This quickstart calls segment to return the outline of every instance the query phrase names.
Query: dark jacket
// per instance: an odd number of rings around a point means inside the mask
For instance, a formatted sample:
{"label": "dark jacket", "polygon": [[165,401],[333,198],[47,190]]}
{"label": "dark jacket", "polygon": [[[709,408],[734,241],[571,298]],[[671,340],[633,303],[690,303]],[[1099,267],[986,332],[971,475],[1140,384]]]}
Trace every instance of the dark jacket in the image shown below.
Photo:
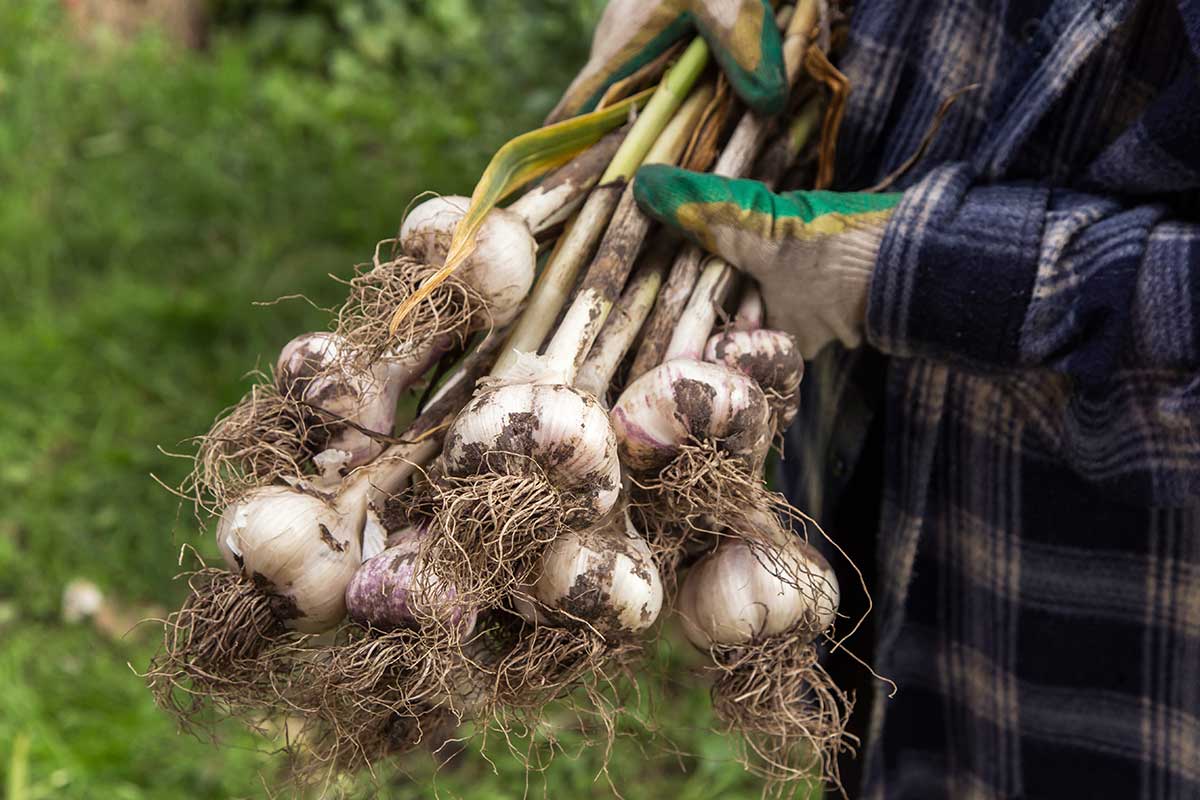
{"label": "dark jacket", "polygon": [[837,189],[871,186],[911,155],[945,97],[970,83],[980,84],[954,106],[926,156],[900,184],[907,194],[888,228],[871,286],[867,333],[882,369],[878,402],[856,390],[842,352],[826,351],[808,374],[802,417],[789,434],[787,470],[794,500],[835,525],[843,486],[852,483],[873,410],[882,499],[877,530],[837,530],[840,538],[874,536],[874,666],[900,687],[894,698],[878,683],[864,745],[866,798],[1200,798],[1200,254],[1200,4],[1194,0],[921,0],[860,0],[841,67],[854,87],[839,147]]}

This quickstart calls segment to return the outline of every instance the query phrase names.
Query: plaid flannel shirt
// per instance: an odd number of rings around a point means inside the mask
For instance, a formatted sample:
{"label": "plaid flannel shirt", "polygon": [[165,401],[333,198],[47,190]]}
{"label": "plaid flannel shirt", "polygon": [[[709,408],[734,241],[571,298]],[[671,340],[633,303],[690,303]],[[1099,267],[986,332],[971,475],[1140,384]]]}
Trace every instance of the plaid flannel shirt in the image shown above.
{"label": "plaid flannel shirt", "polygon": [[[919,167],[900,182],[907,192],[887,231],[872,280],[867,339],[886,356],[884,386],[875,422],[882,425],[882,505],[877,539],[873,665],[899,685],[893,698],[878,684],[864,746],[864,798],[1200,798],[1200,67],[1200,3],[1195,0],[859,0],[841,66],[854,87],[839,146],[839,189],[868,187],[913,153],[944,98],[970,83],[981,85],[956,103]],[[785,469],[793,497],[827,522],[864,438],[866,409],[835,346],[809,369],[800,419],[790,432]]]}

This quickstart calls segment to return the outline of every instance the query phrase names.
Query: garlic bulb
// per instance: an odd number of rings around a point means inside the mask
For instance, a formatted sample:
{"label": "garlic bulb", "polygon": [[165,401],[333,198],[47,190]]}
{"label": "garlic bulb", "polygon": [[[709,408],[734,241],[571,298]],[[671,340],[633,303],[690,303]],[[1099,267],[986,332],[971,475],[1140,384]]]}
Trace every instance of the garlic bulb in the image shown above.
{"label": "garlic bulb", "polygon": [[[558,611],[585,621],[604,635],[630,636],[644,631],[657,620],[663,601],[663,585],[648,545],[633,525],[626,509],[617,509],[596,526],[560,535],[547,549],[540,559],[537,580],[523,591],[551,612]],[[529,622],[542,622],[544,615],[538,605],[518,594],[514,599],[516,610]]]}
{"label": "garlic bulb", "polygon": [[[516,213],[501,209],[494,209],[488,213],[476,237],[475,249],[455,272],[456,276],[479,292],[488,304],[490,323],[499,326],[513,321],[532,285],[536,267],[536,242],[524,219]],[[442,196],[429,199],[416,206],[406,217],[400,230],[400,242],[405,254],[426,263],[439,265],[444,262],[454,230],[470,205],[470,198],[458,196]]]}
{"label": "garlic bulb", "polygon": [[838,582],[831,566],[816,550],[797,537],[789,537],[774,548],[756,548],[739,539],[727,539],[690,569],[679,592],[676,605],[685,635],[699,649],[706,650],[714,644],[741,645],[785,632],[802,621],[810,624],[813,636],[833,625],[839,600]]}
{"label": "garlic bulb", "polygon": [[313,380],[325,374],[336,365],[342,354],[341,337],[329,332],[319,331],[297,335],[283,347],[277,359],[275,371],[277,385],[281,393],[291,396],[300,396],[304,394]]}
{"label": "garlic bulb", "polygon": [[620,445],[621,460],[632,470],[643,473],[661,469],[674,459],[680,446],[694,440],[718,442],[726,454],[744,460],[752,475],[761,467],[769,447],[769,409],[762,391],[752,379],[725,366],[687,359],[673,359],[640,376],[624,390],[611,411],[612,424]]}
{"label": "garlic bulb", "polygon": [[559,492],[566,495],[571,505],[587,512],[578,524],[585,525],[602,517],[615,505],[620,489],[620,467],[614,435],[605,412],[595,399],[561,384],[513,384],[486,391],[472,399],[447,432],[442,458],[448,475],[462,477],[505,468],[519,474],[528,472],[536,464]]}
{"label": "garlic bulb", "polygon": [[276,365],[276,382],[281,392],[301,399],[332,420],[323,429],[329,437],[324,443],[325,449],[347,453],[344,468],[352,468],[367,463],[384,450],[385,444],[341,420],[347,420],[364,429],[385,435],[392,434],[399,396],[411,382],[412,368],[401,360],[387,359],[378,361],[367,370],[356,369],[348,361],[338,364],[344,357],[344,343],[336,333],[314,332],[295,337],[282,350]]}
{"label": "garlic bulb", "polygon": [[275,614],[289,627],[302,633],[319,633],[333,628],[345,615],[345,588],[361,564],[361,538],[366,516],[366,496],[359,494],[340,504],[291,487],[271,486],[257,489],[224,510],[217,529],[217,542],[229,568],[240,573],[272,598]]}
{"label": "garlic bulb", "polygon": [[408,528],[392,538],[392,544],[376,556],[365,561],[351,579],[345,593],[347,610],[351,619],[381,629],[389,629],[418,624],[427,619],[437,619],[456,627],[464,634],[469,634],[475,623],[475,612],[455,603],[456,593],[453,586],[444,586],[433,574],[419,569],[419,557],[424,534],[416,528]]}
{"label": "garlic bulb", "polygon": [[704,361],[725,365],[752,378],[765,393],[773,414],[777,431],[783,431],[788,427],[798,411],[799,388],[803,377],[804,363],[794,340],[788,333],[760,328],[751,330],[733,330],[715,335],[709,339],[704,354]]}

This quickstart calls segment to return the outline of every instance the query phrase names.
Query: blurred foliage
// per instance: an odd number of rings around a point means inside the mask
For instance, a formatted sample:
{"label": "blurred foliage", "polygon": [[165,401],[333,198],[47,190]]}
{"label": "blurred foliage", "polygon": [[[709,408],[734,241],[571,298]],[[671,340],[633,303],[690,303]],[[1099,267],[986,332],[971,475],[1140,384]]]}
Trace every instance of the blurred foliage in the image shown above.
{"label": "blurred foliage", "polygon": [[[212,5],[215,19],[241,26],[241,39],[257,65],[283,66],[325,76],[335,88],[329,100],[337,107],[373,97],[384,100],[386,121],[391,122],[395,112],[419,108],[437,109],[438,114],[402,114],[403,133],[422,136],[479,137],[479,123],[510,133],[513,119],[544,114],[564,87],[546,78],[558,64],[583,62],[590,36],[582,35],[604,3],[595,0],[443,0],[265,0],[219,0]],[[480,118],[473,110],[499,103],[496,113]],[[397,75],[403,76],[403,89],[395,96]]]}
{"label": "blurred foliage", "polygon": [[[536,25],[515,12],[516,3],[442,1],[419,13],[390,1],[338,5],[345,32],[311,49],[326,52],[326,70],[281,57],[261,40],[299,40],[320,15],[261,15],[233,34],[218,33],[206,54],[175,53],[151,38],[127,48],[86,48],[65,39],[56,12],[45,3],[5,4],[0,12],[0,180],[7,189],[0,201],[0,279],[11,304],[3,316],[5,435],[13,453],[0,468],[0,487],[27,499],[4,548],[20,540],[27,556],[0,572],[0,592],[20,594],[24,607],[42,616],[53,612],[60,584],[32,562],[50,560],[62,578],[95,563],[161,564],[161,542],[124,531],[170,530],[173,502],[147,478],[152,471],[174,485],[185,468],[153,451],[153,443],[174,448],[245,390],[244,373],[298,331],[328,322],[302,302],[255,310],[249,302],[300,292],[326,306],[343,293],[327,273],[346,274],[397,227],[406,205],[423,190],[468,194],[491,152],[512,135],[537,125],[587,46],[587,19],[579,3],[548,2]],[[157,570],[131,569],[119,585],[135,597],[166,599]],[[56,551],[55,541],[78,536],[77,509],[90,507],[91,544],[86,550]],[[366,24],[367,9],[391,7],[389,26]],[[484,25],[488,13],[507,9],[502,20]],[[413,53],[375,60],[371,52]]]}
{"label": "blurred foliage", "polygon": [[[67,581],[87,578],[135,619],[150,604],[169,609],[182,599],[175,558],[185,542],[215,553],[188,510],[150,477],[175,485],[188,468],[155,448],[177,451],[248,388],[247,371],[266,362],[296,332],[326,326],[327,316],[302,300],[258,308],[251,302],[300,293],[328,307],[344,292],[328,273],[344,276],[396,228],[406,205],[421,191],[468,192],[491,152],[510,136],[536,125],[583,59],[599,3],[592,0],[441,0],[425,3],[390,0],[221,0],[206,52],[180,52],[150,35],[128,46],[81,42],[68,35],[55,2],[0,2],[0,355],[0,729],[0,784],[8,800],[43,798],[217,798],[263,796],[280,766],[270,743],[229,724],[219,729],[223,748],[175,734],[173,723],[155,708],[134,669],[144,667],[156,642],[152,623],[120,636],[61,620],[60,598]],[[659,723],[690,756],[666,756],[643,736],[626,739],[614,751],[611,773],[626,798],[758,797],[759,786],[730,761],[729,742],[707,731],[708,698],[673,658],[681,684],[664,698]],[[523,772],[500,752],[494,766],[470,753],[438,779],[445,797],[520,796],[526,786]],[[563,755],[528,790],[553,797],[610,796],[598,752]],[[417,758],[411,778],[388,783],[388,797],[428,797],[433,765]]]}

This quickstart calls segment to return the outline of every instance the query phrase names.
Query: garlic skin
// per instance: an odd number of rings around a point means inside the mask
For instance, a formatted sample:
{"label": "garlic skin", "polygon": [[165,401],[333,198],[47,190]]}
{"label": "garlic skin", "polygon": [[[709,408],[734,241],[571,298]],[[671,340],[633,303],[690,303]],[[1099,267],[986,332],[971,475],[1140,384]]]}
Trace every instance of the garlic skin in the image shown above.
{"label": "garlic skin", "polygon": [[803,620],[811,620],[813,636],[833,625],[840,596],[837,579],[831,566],[816,550],[797,537],[791,536],[774,549],[753,548],[743,540],[727,539],[690,569],[679,592],[676,605],[686,637],[698,649],[707,650],[713,645],[743,645],[785,632]]}
{"label": "garlic skin", "polygon": [[[333,419],[346,419],[370,431],[390,436],[394,427],[398,398],[410,382],[404,378],[412,372],[409,366],[398,360],[387,359],[379,361],[366,371],[353,371],[345,356],[345,344],[339,335],[327,331],[298,335],[283,348],[276,364],[276,383],[281,392],[300,399],[314,407],[314,411],[324,411]],[[322,429],[329,435],[324,449],[347,453],[343,469],[348,470],[371,461],[385,449],[385,444],[342,422],[332,420]],[[345,367],[337,367],[340,360]]]}
{"label": "garlic skin", "polygon": [[390,545],[389,534],[382,522],[377,511],[374,506],[368,505],[361,540],[361,557],[364,562],[376,556]]}
{"label": "garlic skin", "polygon": [[[536,581],[522,591],[550,612],[552,623],[555,610],[564,612],[563,622],[572,618],[583,619],[603,635],[629,637],[645,631],[657,620],[663,604],[663,585],[648,545],[633,525],[625,508],[617,509],[596,526],[560,535],[541,556]],[[541,607],[519,594],[514,596],[514,608],[527,621],[541,623],[548,620]]]}
{"label": "garlic skin", "polygon": [[281,393],[290,396],[302,396],[311,382],[336,364],[343,354],[342,337],[330,332],[319,331],[297,335],[282,348],[275,365],[276,384]]}
{"label": "garlic skin", "polygon": [[770,410],[763,392],[751,378],[722,365],[687,359],[673,359],[645,373],[627,387],[613,406],[610,416],[620,447],[621,461],[634,472],[649,473],[661,469],[673,460],[681,446],[693,440],[718,442],[725,453],[743,460],[753,475],[763,465],[770,443],[769,418]]}
{"label": "garlic skin", "polygon": [[335,627],[345,616],[345,590],[361,563],[361,538],[366,516],[365,496],[337,506],[317,496],[283,486],[269,486],[254,490],[225,510],[217,527],[217,542],[227,565],[272,597],[275,614],[291,629],[304,633],[320,633]]}
{"label": "garlic skin", "polygon": [[[456,276],[475,289],[488,302],[490,323],[497,326],[505,325],[515,318],[532,285],[536,269],[536,242],[524,219],[516,213],[502,209],[494,209],[489,212],[477,234],[475,248],[455,272]],[[402,225],[399,237],[404,254],[430,264],[441,265],[444,261],[455,229],[469,207],[471,199],[461,196],[440,196],[424,201],[409,212]]]}
{"label": "garlic skin", "polygon": [[474,629],[476,618],[475,612],[456,603],[456,592],[453,586],[445,586],[435,576],[419,571],[421,546],[426,534],[416,528],[409,527],[396,535],[389,546],[379,554],[363,562],[348,584],[345,594],[347,611],[352,620],[381,629],[391,629],[416,625],[428,619],[436,619],[447,623],[466,635]]}
{"label": "garlic skin", "polygon": [[485,391],[471,400],[449,428],[443,450],[443,461],[447,474],[461,478],[504,467],[518,474],[531,470],[530,460],[543,470],[548,480],[586,513],[576,524],[583,527],[601,518],[616,504],[620,489],[620,466],[616,441],[606,413],[593,397],[560,384],[513,384]]}
{"label": "garlic skin", "polygon": [[759,328],[750,330],[732,330],[714,335],[709,339],[704,352],[704,361],[725,365],[752,378],[765,393],[774,418],[776,431],[782,432],[789,426],[798,411],[799,391],[804,372],[804,362],[793,337],[785,332]]}

